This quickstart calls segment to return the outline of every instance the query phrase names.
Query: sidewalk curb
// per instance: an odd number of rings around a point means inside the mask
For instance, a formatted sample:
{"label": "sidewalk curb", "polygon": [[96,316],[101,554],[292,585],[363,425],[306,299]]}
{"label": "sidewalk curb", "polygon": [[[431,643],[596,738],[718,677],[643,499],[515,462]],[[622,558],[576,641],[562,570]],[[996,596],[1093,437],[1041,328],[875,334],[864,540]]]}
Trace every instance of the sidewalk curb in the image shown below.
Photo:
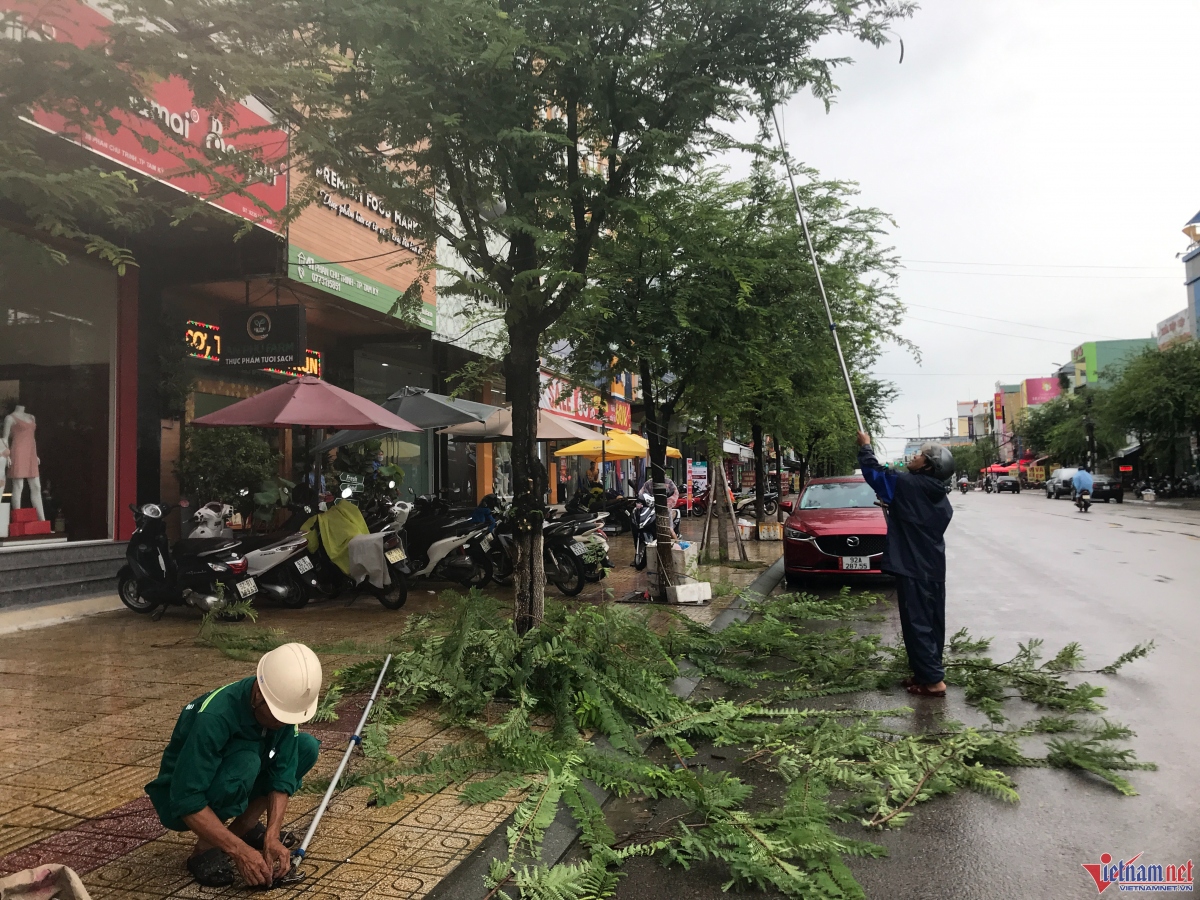
{"label": "sidewalk curb", "polygon": [[[482,884],[492,860],[503,858],[508,829],[512,822],[512,815],[497,826],[472,853],[447,874],[426,896],[426,900],[480,900],[484,894]],[[768,596],[785,577],[783,556],[759,575],[752,584],[738,594],[732,603],[716,617],[710,627],[713,632],[720,632],[735,622],[744,622],[752,615],[744,606],[744,599],[749,595]],[[562,860],[579,835],[570,810],[561,805],[556,817],[544,834],[542,860],[545,865],[552,866]],[[671,683],[671,691],[681,698],[689,697],[702,679],[699,675],[690,675],[696,669],[685,660],[680,665],[681,674]],[[589,782],[586,786],[602,807],[612,798],[608,792]]]}

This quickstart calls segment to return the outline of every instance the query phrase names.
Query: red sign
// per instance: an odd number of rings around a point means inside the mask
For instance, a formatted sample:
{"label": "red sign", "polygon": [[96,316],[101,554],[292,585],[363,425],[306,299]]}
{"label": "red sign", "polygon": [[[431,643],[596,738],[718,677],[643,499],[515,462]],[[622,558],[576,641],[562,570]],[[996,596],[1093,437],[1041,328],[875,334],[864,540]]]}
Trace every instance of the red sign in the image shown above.
{"label": "red sign", "polygon": [[[542,395],[541,406],[573,420],[597,427],[602,423],[599,406],[603,401],[598,390],[593,391],[571,386],[568,382],[543,370],[541,374]],[[609,398],[603,420],[609,427],[619,431],[631,432],[632,414],[630,403],[618,398]]]}
{"label": "red sign", "polygon": [[[189,320],[186,325],[184,338],[190,349],[188,355],[194,358],[207,360],[220,363],[221,357],[221,339],[219,326],[193,320]],[[285,375],[311,375],[318,378],[322,377],[323,368],[322,353],[307,347],[304,368],[297,367],[292,369],[263,368],[262,371]]]}
{"label": "red sign", "polygon": [[1121,465],[1118,467],[1120,472],[1133,472],[1133,465]]}
{"label": "red sign", "polygon": [[1059,396],[1061,390],[1057,377],[1028,379],[1025,382],[1026,402],[1029,407],[1039,405]]}
{"label": "red sign", "polygon": [[[193,94],[184,80],[173,78],[156,84],[145,99],[141,114],[118,113],[114,116],[120,124],[113,134],[98,120],[90,132],[76,132],[60,114],[41,111],[34,114],[33,123],[128,168],[202,198],[227,211],[277,233],[281,230],[275,212],[287,204],[287,182],[279,164],[286,154],[288,137],[284,130],[268,129],[247,135],[246,130],[270,126],[270,121],[243,104],[234,104],[224,119],[193,106]],[[50,3],[4,2],[4,7],[21,15],[29,39],[51,39],[84,47],[107,41],[106,28],[112,23],[106,17],[78,0],[56,0]],[[250,181],[230,169],[225,174],[243,183],[245,194],[212,195],[216,187],[208,177],[190,172],[186,160],[209,162],[212,154],[234,151],[254,154],[262,163]],[[139,138],[151,138],[151,150]]]}

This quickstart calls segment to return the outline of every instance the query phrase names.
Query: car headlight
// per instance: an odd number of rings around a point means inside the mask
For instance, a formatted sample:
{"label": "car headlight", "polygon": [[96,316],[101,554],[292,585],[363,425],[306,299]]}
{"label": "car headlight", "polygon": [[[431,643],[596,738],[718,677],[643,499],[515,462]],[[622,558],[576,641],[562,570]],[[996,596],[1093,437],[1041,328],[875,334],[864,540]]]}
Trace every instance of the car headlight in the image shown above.
{"label": "car headlight", "polygon": [[784,533],[786,538],[795,540],[810,541],[815,540],[814,536],[803,531],[789,526],[785,526]]}

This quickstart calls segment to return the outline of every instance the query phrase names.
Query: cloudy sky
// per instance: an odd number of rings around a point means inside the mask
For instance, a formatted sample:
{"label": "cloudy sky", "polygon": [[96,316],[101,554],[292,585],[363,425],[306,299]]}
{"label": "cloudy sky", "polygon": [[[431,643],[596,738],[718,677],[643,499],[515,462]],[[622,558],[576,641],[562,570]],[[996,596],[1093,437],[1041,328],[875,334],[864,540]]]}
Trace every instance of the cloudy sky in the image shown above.
{"label": "cloudy sky", "polygon": [[808,95],[795,98],[787,109],[785,129],[793,155],[826,175],[860,182],[863,204],[878,206],[897,220],[893,241],[906,267],[898,290],[909,309],[902,333],[920,347],[921,360],[894,346],[886,351],[875,369],[902,392],[891,410],[885,450],[895,456],[920,422],[923,436],[942,434],[958,400],[989,399],[996,381],[1048,375],[1084,340],[1149,336],[1157,322],[1186,307],[1179,254],[1189,243],[1180,228],[1200,207],[1200,118],[1194,103],[1200,2],[1156,0],[1142,4],[1072,0],[968,0],[926,0],[913,19],[896,26],[905,48],[902,65],[897,42],[878,51],[852,42],[830,42],[823,51],[856,59],[837,76],[840,94],[830,113]]}

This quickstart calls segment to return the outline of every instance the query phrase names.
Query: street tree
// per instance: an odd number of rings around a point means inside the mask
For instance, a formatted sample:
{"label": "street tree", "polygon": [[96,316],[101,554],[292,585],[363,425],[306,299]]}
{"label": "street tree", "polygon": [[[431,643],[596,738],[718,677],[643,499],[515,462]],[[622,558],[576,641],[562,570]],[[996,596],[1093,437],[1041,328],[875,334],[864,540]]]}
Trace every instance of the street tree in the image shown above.
{"label": "street tree", "polygon": [[1176,473],[1184,444],[1193,436],[1200,436],[1200,344],[1189,342],[1161,350],[1150,348],[1132,359],[1106,393],[1109,397],[1107,411],[1112,427],[1122,434],[1133,434],[1143,446],[1145,455],[1156,462],[1159,469],[1169,474]]}
{"label": "street tree", "polygon": [[1083,465],[1089,460],[1090,439],[1094,438],[1097,459],[1108,458],[1124,444],[1124,432],[1116,423],[1110,413],[1112,392],[1104,388],[1084,386],[1074,394],[1064,395],[1027,410],[1016,424],[1016,433],[1027,448],[1039,455],[1048,455],[1057,461],[1069,465]]}

